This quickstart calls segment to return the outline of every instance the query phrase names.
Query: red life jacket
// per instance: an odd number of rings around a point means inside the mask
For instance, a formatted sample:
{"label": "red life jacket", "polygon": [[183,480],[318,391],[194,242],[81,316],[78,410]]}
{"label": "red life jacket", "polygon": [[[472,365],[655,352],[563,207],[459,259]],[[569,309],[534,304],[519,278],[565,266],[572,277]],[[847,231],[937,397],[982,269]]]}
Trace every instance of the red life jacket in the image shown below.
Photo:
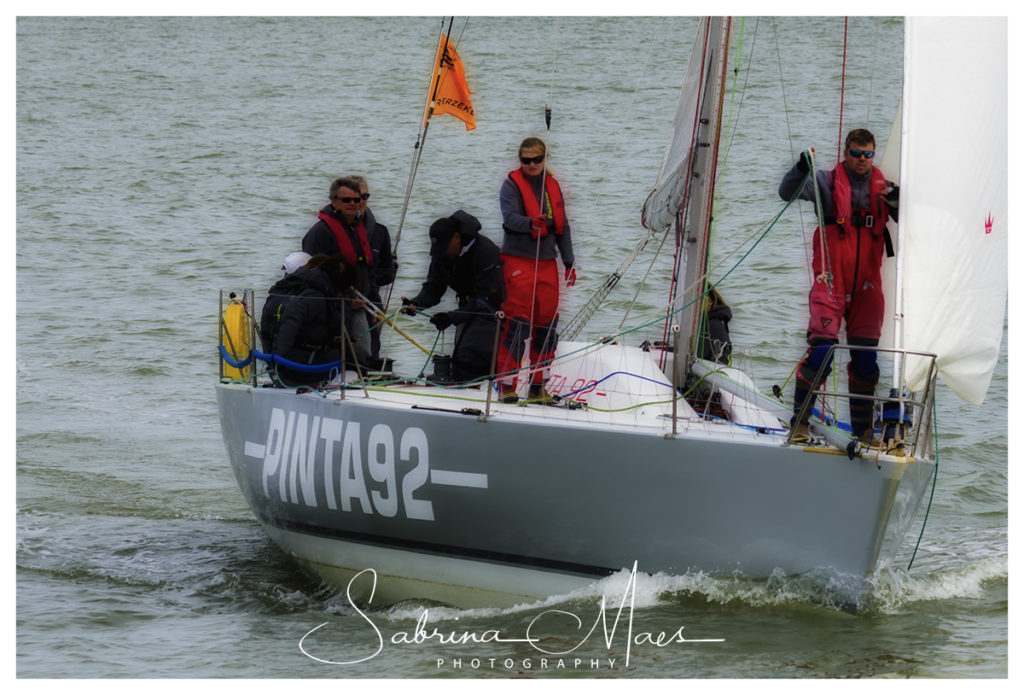
{"label": "red life jacket", "polygon": [[[544,214],[555,221],[555,235],[564,235],[565,221],[564,202],[559,185],[552,175],[548,174],[544,177],[545,190],[548,203]],[[540,206],[533,189],[520,168],[509,173],[509,177],[517,185],[524,208],[525,214],[530,217],[537,217],[542,214]]]}
{"label": "red life jacket", "polygon": [[868,227],[866,224],[854,225],[854,214],[869,215],[874,218],[871,227],[872,235],[877,238],[882,234],[889,216],[889,207],[881,201],[888,184],[882,172],[876,167],[872,167],[870,175],[870,209],[865,211],[856,211],[852,209],[850,181],[844,165],[841,161],[833,170],[832,175],[833,200],[835,215],[835,223],[842,232],[853,234],[859,228]]}
{"label": "red life jacket", "polygon": [[333,235],[337,243],[343,259],[349,265],[354,267],[360,260],[369,265],[373,265],[373,255],[364,224],[362,220],[358,220],[355,227],[362,253],[361,256],[352,243],[341,221],[321,210],[317,216],[326,223]]}

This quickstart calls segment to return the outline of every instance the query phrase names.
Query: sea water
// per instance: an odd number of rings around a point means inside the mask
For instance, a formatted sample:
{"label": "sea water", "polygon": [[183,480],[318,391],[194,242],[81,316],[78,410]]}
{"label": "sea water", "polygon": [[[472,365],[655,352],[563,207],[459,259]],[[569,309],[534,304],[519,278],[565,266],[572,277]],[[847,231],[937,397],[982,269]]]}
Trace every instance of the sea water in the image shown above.
{"label": "sea water", "polygon": [[[429,223],[460,208],[480,218],[485,235],[501,240],[497,192],[523,137],[538,134],[550,144],[549,166],[565,187],[580,283],[565,293],[562,315],[571,316],[646,233],[639,225],[641,204],[656,178],[697,20],[687,17],[478,17],[456,20],[451,34],[466,65],[478,127],[471,131],[449,116],[432,118],[399,234],[440,18],[24,17],[17,19],[16,669],[23,678],[657,678],[1006,677],[1008,670],[1007,364],[1005,347],[984,406],[967,406],[941,386],[938,399],[939,471],[936,489],[916,519],[908,551],[926,522],[912,567],[890,569],[874,579],[871,608],[856,617],[819,606],[816,578],[635,575],[628,569],[574,593],[508,609],[465,610],[415,603],[357,609],[339,592],[312,580],[266,538],[237,489],[222,442],[216,411],[218,289],[268,288],[323,204],[330,179],[350,172],[369,176],[372,208],[398,241],[399,272],[392,301],[415,292],[426,273]],[[870,127],[883,147],[901,94],[902,22],[895,18],[778,18],[737,20],[739,66],[730,75],[712,271],[733,311],[734,361],[756,375],[762,389],[785,384],[804,347],[809,207],[789,210],[747,257],[739,239],[758,235],[781,207],[776,183],[800,150],[814,145],[822,160],[834,161],[840,128]],[[585,331],[587,338],[646,322],[665,302],[666,263],[650,261],[654,240]],[[384,338],[402,373],[419,373],[425,356],[398,336]],[[423,318],[402,323],[422,343],[431,345],[437,333]],[[660,326],[622,340],[660,339]]]}

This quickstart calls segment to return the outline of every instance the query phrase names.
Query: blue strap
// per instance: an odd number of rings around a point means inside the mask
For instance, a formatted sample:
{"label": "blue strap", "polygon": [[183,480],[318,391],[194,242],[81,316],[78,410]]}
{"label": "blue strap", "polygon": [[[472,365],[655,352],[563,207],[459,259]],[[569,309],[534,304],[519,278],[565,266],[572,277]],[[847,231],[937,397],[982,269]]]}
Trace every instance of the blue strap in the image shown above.
{"label": "blue strap", "polygon": [[318,372],[341,368],[341,360],[322,364],[305,364],[292,361],[278,355],[263,353],[257,350],[252,350],[248,356],[242,361],[236,361],[232,359],[223,345],[218,345],[219,351],[223,360],[233,367],[239,368],[247,366],[252,362],[254,357],[270,364],[276,364],[304,372]]}

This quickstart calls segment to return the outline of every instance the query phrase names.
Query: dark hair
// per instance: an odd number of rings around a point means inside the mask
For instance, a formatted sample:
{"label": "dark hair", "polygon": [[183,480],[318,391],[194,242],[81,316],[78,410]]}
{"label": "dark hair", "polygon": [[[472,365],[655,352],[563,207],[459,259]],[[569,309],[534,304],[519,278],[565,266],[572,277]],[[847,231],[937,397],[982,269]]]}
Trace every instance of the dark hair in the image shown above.
{"label": "dark hair", "polygon": [[329,255],[318,254],[311,257],[306,266],[308,268],[317,268],[324,272],[329,279],[336,293],[340,294],[345,290],[355,285],[356,277],[354,270],[343,260],[340,254]]}
{"label": "dark hair", "polygon": [[875,140],[873,135],[868,129],[854,129],[849,132],[846,138],[845,145],[845,149],[848,151],[853,143],[864,145],[870,145],[875,146]]}
{"label": "dark hair", "polygon": [[332,201],[337,197],[337,193],[340,188],[345,187],[349,188],[358,194],[361,192],[359,182],[350,176],[345,176],[335,179],[331,184],[329,190],[329,197]]}

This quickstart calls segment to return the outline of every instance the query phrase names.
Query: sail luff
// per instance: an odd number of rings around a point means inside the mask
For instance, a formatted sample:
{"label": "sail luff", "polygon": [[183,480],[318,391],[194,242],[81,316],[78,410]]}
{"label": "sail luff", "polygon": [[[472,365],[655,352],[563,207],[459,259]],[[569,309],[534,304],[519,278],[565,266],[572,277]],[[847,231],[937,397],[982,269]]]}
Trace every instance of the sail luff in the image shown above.
{"label": "sail luff", "polygon": [[643,206],[642,225],[654,232],[664,232],[678,221],[684,204],[691,167],[692,149],[699,115],[700,93],[710,20],[705,18],[701,22],[687,66],[673,124],[673,135],[666,149],[656,183]]}

